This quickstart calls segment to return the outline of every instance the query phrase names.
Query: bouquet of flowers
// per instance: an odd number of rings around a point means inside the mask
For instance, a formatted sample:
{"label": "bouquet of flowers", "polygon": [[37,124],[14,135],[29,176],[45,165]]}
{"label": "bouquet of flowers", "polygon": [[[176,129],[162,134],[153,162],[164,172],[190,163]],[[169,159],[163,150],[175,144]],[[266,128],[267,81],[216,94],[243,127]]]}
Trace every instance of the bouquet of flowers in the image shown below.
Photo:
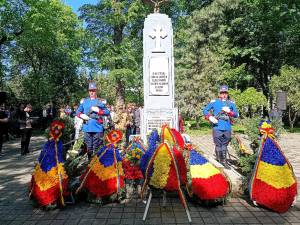
{"label": "bouquet of flowers", "polygon": [[126,153],[126,157],[131,164],[137,165],[140,159],[144,153],[141,149],[137,148],[133,148],[133,149]]}

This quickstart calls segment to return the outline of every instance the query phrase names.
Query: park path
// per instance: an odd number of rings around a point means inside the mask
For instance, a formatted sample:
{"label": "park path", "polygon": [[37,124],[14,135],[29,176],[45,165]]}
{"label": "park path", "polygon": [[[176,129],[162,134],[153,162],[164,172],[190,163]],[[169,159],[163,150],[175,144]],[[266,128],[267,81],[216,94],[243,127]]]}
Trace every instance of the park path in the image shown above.
{"label": "park path", "polygon": [[[151,224],[155,225],[162,224],[188,224],[185,212],[178,199],[172,196],[168,196],[166,207],[162,207],[162,199],[156,197],[152,200],[146,222],[142,221],[145,204],[139,200],[135,199],[126,204],[110,204],[102,206],[80,202],[73,205],[69,205],[63,209],[58,209],[51,211],[43,211],[37,208],[34,208],[28,198],[28,184],[31,178],[31,174],[35,163],[42,146],[45,141],[44,137],[38,136],[32,138],[31,145],[32,152],[28,155],[24,157],[20,157],[20,140],[15,140],[4,144],[4,154],[0,158],[0,225],[10,224],[11,225],[24,224],[28,225],[39,224],[51,224],[55,225],[64,224],[80,225],[97,224],[115,225],[126,224]],[[254,207],[245,199],[241,198],[231,198],[225,205],[213,207],[205,207],[189,201],[189,207],[191,212],[192,224],[289,224],[300,225],[300,211],[298,206],[292,208],[286,213],[282,214],[278,214],[262,208]],[[282,143],[283,149],[290,149],[286,152],[299,176],[299,157],[296,151],[299,141],[300,135],[296,134],[288,137],[285,143]],[[199,144],[202,149],[213,152],[210,136],[203,136],[199,137],[192,137],[192,141],[202,140]]]}

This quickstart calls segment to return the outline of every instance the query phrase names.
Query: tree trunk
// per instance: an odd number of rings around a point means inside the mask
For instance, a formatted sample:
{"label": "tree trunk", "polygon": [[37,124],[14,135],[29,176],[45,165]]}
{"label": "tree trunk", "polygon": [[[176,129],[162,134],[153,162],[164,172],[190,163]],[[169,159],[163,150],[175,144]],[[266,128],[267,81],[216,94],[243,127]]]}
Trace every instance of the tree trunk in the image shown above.
{"label": "tree trunk", "polygon": [[[116,78],[116,104],[117,106],[124,105],[125,103],[125,85],[121,78]],[[123,25],[119,25],[114,27],[114,35],[113,40],[115,45],[119,45],[122,41],[123,37],[123,31],[124,27]],[[119,69],[122,68],[122,62],[116,60],[115,63],[115,69]]]}
{"label": "tree trunk", "polygon": [[117,79],[116,84],[116,104],[117,106],[124,105],[125,103],[125,88],[123,82],[122,83],[121,79]]}
{"label": "tree trunk", "polygon": [[290,129],[291,132],[293,132],[294,126],[295,123],[297,118],[298,112],[293,113],[293,111],[289,105],[288,110],[288,114]]}
{"label": "tree trunk", "polygon": [[195,118],[196,120],[196,129],[200,129],[200,117],[195,116],[197,117]]}

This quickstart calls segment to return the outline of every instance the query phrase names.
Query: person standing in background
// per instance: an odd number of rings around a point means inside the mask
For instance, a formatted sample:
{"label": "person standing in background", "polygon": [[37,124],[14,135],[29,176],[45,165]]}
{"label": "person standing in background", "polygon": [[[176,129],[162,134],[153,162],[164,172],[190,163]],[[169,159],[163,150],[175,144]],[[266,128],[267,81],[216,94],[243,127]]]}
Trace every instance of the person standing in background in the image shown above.
{"label": "person standing in background", "polygon": [[25,155],[29,153],[29,148],[30,140],[32,133],[32,119],[30,118],[30,114],[32,111],[32,106],[29,104],[26,105],[25,109],[22,110],[23,104],[21,104],[20,109],[19,117],[18,121],[20,125],[21,141],[21,155]]}
{"label": "person standing in background", "polygon": [[178,125],[179,131],[180,133],[184,133],[185,132],[184,125],[184,121],[180,112],[178,114]]}
{"label": "person standing in background", "polygon": [[52,102],[48,104],[47,107],[47,127],[51,126],[50,125],[50,124],[56,116],[56,110],[54,105]]}
{"label": "person standing in background", "polygon": [[0,107],[0,155],[2,154],[3,138],[3,137],[5,133],[5,129],[2,128],[4,127],[8,124],[9,120],[9,115],[5,109],[5,103],[2,103]]}
{"label": "person standing in background", "polygon": [[140,119],[141,107],[139,107],[135,106],[134,109],[133,116],[134,120],[133,118],[134,124],[134,130],[133,134],[140,134]]}
{"label": "person standing in background", "polygon": [[42,125],[41,123],[41,127],[44,131],[47,127],[47,106],[43,106],[42,108],[42,112],[41,114],[42,116],[41,121]]}
{"label": "person standing in background", "polygon": [[127,119],[126,126],[125,134],[126,138],[126,148],[129,144],[129,139],[130,135],[132,135],[134,131],[134,120],[133,122],[134,113],[133,108],[134,106],[130,104],[127,105],[126,114]]}

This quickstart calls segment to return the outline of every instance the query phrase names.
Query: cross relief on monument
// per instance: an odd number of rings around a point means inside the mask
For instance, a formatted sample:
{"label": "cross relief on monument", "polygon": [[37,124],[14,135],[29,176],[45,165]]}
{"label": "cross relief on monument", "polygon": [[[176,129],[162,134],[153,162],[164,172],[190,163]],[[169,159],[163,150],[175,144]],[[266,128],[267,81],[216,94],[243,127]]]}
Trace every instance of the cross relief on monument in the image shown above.
{"label": "cross relief on monument", "polygon": [[150,38],[155,39],[155,48],[151,51],[154,52],[164,52],[164,51],[161,47],[161,39],[165,39],[168,36],[166,32],[164,31],[163,31],[162,27],[158,24],[157,26],[153,28],[153,33],[152,31],[149,35]]}

